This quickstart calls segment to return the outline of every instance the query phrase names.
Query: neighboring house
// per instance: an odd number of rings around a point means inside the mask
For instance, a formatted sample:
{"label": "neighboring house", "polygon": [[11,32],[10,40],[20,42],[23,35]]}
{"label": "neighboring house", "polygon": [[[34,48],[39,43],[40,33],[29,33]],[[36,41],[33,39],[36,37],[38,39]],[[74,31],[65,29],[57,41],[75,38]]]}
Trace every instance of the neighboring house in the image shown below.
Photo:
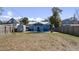
{"label": "neighboring house", "polygon": [[8,22],[7,20],[7,24],[12,24],[16,25],[18,22],[13,18],[11,18]]}
{"label": "neighboring house", "polygon": [[62,24],[78,24],[79,22],[77,19],[77,18],[72,17],[67,19],[66,19],[62,21]]}
{"label": "neighboring house", "polygon": [[13,27],[15,31],[20,32],[25,32],[26,30],[26,25],[24,25],[19,21],[21,20],[17,21],[16,19],[12,18],[8,21],[7,20],[7,24],[13,24]]}
{"label": "neighboring house", "polygon": [[78,23],[79,25],[79,20]]}
{"label": "neighboring house", "polygon": [[31,31],[36,32],[43,32],[51,30],[50,29],[50,23],[48,22],[29,22],[28,27],[30,28],[27,30]]}

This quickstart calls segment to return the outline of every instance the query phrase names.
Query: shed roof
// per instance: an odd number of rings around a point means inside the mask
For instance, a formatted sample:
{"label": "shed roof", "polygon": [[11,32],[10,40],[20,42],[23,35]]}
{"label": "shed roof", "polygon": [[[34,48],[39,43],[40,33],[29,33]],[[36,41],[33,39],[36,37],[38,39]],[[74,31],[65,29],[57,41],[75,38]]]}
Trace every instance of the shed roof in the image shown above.
{"label": "shed roof", "polygon": [[48,22],[29,22],[29,24],[51,24]]}

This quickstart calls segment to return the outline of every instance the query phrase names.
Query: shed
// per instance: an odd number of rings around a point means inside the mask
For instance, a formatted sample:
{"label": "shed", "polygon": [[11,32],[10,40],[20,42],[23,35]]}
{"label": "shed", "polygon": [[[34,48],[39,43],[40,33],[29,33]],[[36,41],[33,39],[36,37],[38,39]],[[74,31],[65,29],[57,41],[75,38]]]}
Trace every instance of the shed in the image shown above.
{"label": "shed", "polygon": [[29,27],[29,31],[38,32],[43,32],[51,30],[50,29],[50,23],[46,22],[34,22],[30,23],[30,21],[28,25]]}

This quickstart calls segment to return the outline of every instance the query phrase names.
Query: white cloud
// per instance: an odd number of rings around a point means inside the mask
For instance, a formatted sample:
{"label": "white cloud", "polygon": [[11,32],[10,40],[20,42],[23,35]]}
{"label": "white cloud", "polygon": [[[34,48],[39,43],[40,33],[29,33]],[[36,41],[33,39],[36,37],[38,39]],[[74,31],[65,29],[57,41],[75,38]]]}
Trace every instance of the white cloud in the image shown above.
{"label": "white cloud", "polygon": [[31,21],[35,21],[35,18],[28,18],[30,22]]}
{"label": "white cloud", "polygon": [[18,19],[23,18],[20,16],[16,17],[12,17],[17,20]]}
{"label": "white cloud", "polygon": [[8,16],[4,16],[6,15],[2,16],[4,15],[0,16],[0,20],[3,21],[7,21],[12,17]]}
{"label": "white cloud", "polygon": [[45,19],[41,18],[29,18],[29,21],[33,21],[40,22]]}
{"label": "white cloud", "polygon": [[36,21],[40,22],[41,21],[45,19],[41,18],[36,18]]}
{"label": "white cloud", "polygon": [[7,18],[11,18],[11,16],[7,16],[3,15],[5,16],[0,16],[1,17]]}
{"label": "white cloud", "polygon": [[[23,17],[19,16],[16,17],[3,15],[1,17],[0,15],[0,20],[4,21],[8,21],[9,19],[13,18],[17,20],[21,19]],[[29,18],[28,16],[29,21],[31,21],[40,22],[44,20],[43,18]]]}

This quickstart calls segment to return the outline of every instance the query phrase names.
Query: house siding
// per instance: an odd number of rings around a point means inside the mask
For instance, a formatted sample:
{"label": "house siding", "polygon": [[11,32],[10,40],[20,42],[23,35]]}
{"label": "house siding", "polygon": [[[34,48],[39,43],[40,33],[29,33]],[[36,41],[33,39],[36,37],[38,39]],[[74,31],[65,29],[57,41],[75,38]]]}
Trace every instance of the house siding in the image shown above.
{"label": "house siding", "polygon": [[39,26],[39,31],[42,32],[49,31],[50,29],[50,25],[49,24],[45,24],[39,25],[41,24],[37,25],[39,24],[36,25],[33,24],[29,25],[29,31],[33,31],[38,32],[38,29],[37,29]]}

